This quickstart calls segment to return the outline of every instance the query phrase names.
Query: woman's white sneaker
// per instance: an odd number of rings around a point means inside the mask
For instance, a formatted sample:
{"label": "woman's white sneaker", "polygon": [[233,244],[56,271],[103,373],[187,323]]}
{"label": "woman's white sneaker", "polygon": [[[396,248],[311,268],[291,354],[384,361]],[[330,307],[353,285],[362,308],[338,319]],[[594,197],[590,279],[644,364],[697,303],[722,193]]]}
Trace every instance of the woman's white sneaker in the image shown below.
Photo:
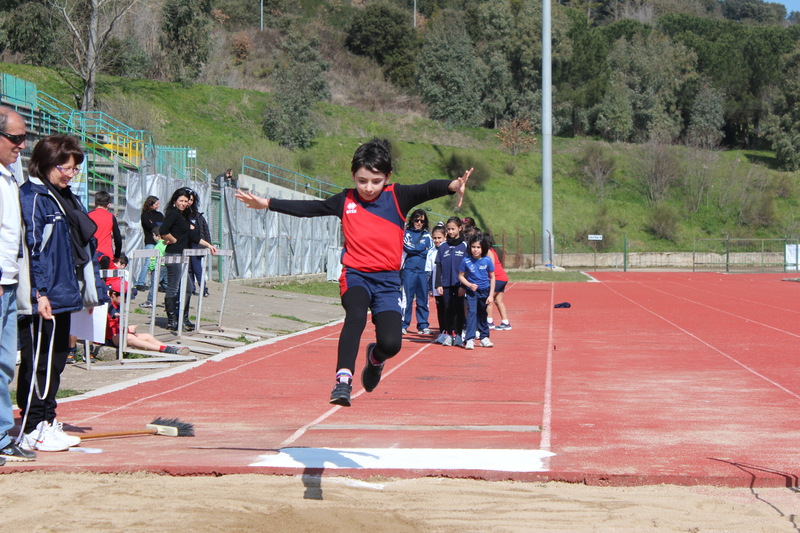
{"label": "woman's white sneaker", "polygon": [[45,421],[41,421],[32,432],[24,434],[20,444],[23,449],[50,452],[64,451],[68,450],[69,445],[60,439],[53,429],[51,425]]}
{"label": "woman's white sneaker", "polygon": [[81,443],[81,439],[76,436],[72,436],[64,432],[62,423],[57,421],[57,419],[54,419],[51,428],[58,438],[64,442],[70,447],[77,446]]}

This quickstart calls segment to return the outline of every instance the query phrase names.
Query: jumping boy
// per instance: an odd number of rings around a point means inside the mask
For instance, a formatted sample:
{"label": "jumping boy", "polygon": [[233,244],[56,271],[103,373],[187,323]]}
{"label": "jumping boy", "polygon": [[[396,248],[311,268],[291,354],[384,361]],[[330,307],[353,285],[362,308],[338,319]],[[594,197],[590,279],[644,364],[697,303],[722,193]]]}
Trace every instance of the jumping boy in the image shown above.
{"label": "jumping boy", "polygon": [[340,296],[346,315],[339,341],[336,381],[330,400],[333,405],[350,406],[353,375],[361,336],[366,325],[367,311],[371,308],[377,343],[368,343],[366,352],[367,360],[360,379],[364,388],[369,393],[379,385],[385,361],[400,352],[402,340],[402,319],[400,271],[406,213],[414,206],[445,195],[457,193],[460,207],[471,169],[455,180],[434,180],[418,185],[388,184],[393,171],[390,143],[385,140],[374,139],[356,149],[351,166],[355,188],[345,190],[325,200],[287,200],[260,198],[241,191],[236,191],[236,197],[250,208],[263,209],[300,217],[335,216],[341,218],[345,242],[342,257],[343,270],[340,279]]}

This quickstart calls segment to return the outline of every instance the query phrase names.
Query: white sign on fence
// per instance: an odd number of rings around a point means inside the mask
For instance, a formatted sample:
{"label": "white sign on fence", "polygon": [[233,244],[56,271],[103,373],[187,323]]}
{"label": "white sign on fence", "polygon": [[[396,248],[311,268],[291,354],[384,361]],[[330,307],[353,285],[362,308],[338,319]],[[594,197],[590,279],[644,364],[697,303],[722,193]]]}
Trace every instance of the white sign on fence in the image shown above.
{"label": "white sign on fence", "polygon": [[800,258],[798,256],[798,246],[800,245],[794,244],[785,246],[786,265],[786,270],[791,271],[797,271]]}
{"label": "white sign on fence", "polygon": [[603,235],[599,235],[592,234],[588,235],[588,240],[591,241],[602,241],[603,239]]}

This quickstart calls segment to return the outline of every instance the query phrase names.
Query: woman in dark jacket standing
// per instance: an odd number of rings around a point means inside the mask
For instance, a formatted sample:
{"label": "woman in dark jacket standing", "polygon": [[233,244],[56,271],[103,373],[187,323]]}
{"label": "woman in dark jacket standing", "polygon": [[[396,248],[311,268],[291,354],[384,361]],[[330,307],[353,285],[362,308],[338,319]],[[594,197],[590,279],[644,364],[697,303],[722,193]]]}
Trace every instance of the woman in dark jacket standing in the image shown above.
{"label": "woman in dark jacket standing", "polygon": [[[54,135],[41,139],[34,148],[28,167],[30,178],[20,189],[20,201],[25,230],[25,241],[30,257],[30,275],[33,316],[22,316],[19,322],[19,339],[22,358],[19,370],[17,402],[23,414],[24,424],[20,438],[22,448],[42,451],[61,451],[80,443],[80,438],[65,434],[56,417],[56,397],[60,384],[60,377],[67,361],[71,313],[108,301],[104,284],[99,275],[93,237],[96,227],[78,198],[70,191],[69,182],[78,172],[85,157],[76,138],[64,135]],[[37,387],[32,386],[35,371]]]}
{"label": "woman in dark jacket standing", "polygon": [[[210,249],[212,255],[216,255],[216,248],[204,239],[200,238],[199,229],[190,222],[189,200],[192,192],[189,188],[179,188],[173,194],[166,209],[164,222],[160,227],[161,235],[167,245],[164,256],[182,255],[183,251],[190,248],[192,243],[197,243]],[[166,264],[167,274],[167,291],[165,299],[165,307],[168,319],[167,330],[178,330],[178,314],[180,306],[179,297],[181,270],[181,263]],[[194,329],[194,325],[188,319],[191,295],[188,282],[185,296],[183,329],[190,331]]]}
{"label": "woman in dark jacket standing", "polygon": [[[197,194],[194,190],[187,190],[190,194],[189,205],[187,209],[189,210],[189,222],[198,229],[200,238],[211,243],[210,229],[203,213],[199,213],[199,198]],[[196,287],[200,286],[204,274],[203,265],[203,258],[199,256],[192,256],[190,263],[189,280],[192,294],[197,294]],[[204,297],[209,296],[209,290],[207,284],[204,289]],[[195,249],[201,245],[193,243],[191,247]]]}
{"label": "woman in dark jacket standing", "polygon": [[[159,198],[151,195],[147,197],[142,206],[142,211],[140,220],[144,238],[144,248],[149,250],[155,248],[156,243],[152,233],[164,222],[164,215],[158,210],[160,206]],[[148,272],[149,260],[144,262],[141,270],[136,280],[135,285],[138,290],[145,290],[145,282]]]}

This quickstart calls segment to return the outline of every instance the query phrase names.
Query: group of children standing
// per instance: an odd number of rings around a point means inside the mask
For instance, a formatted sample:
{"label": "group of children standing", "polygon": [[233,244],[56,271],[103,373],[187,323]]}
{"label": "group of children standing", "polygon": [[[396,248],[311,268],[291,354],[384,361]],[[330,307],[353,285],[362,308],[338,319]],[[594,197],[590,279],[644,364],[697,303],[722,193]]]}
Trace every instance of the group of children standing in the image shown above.
{"label": "group of children standing", "polygon": [[[496,253],[492,250],[490,237],[475,227],[473,220],[450,217],[445,224],[435,226],[430,234],[433,247],[428,251],[427,266],[430,281],[428,285],[435,298],[440,333],[435,342],[445,346],[454,346],[474,349],[477,341],[482,347],[492,347],[490,329],[510,330],[511,326],[507,318],[503,297],[508,279]],[[427,296],[423,299],[417,297],[418,330],[420,334],[431,333],[426,324],[424,329],[419,321],[419,309],[427,304]],[[491,307],[494,303],[501,315],[501,323],[495,326],[491,317]],[[411,300],[406,298],[406,318],[411,315]]]}

